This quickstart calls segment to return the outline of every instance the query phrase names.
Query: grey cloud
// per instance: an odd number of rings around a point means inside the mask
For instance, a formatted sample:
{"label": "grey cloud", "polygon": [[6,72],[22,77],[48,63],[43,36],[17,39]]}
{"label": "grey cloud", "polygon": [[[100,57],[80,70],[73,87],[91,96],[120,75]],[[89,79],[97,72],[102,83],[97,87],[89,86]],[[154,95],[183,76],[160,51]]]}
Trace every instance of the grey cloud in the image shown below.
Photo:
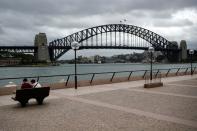
{"label": "grey cloud", "polygon": [[194,25],[194,26],[183,29],[184,34],[189,41],[194,41],[191,43],[196,43],[196,47],[197,45],[197,38],[196,40],[197,32],[197,25]]}
{"label": "grey cloud", "polygon": [[154,24],[154,26],[159,27],[167,27],[165,28],[170,27],[179,27],[192,26],[194,23],[191,21],[187,19],[177,20],[178,21],[173,21],[169,19],[163,20],[164,19],[160,20],[156,20]]}
{"label": "grey cloud", "polygon": [[188,40],[187,43],[188,46],[186,47],[189,49],[193,49],[197,50],[197,42],[196,41]]}
{"label": "grey cloud", "polygon": [[172,10],[164,10],[162,11],[151,11],[150,14],[151,17],[161,19],[171,19],[172,18],[171,14],[175,12]]}
{"label": "grey cloud", "polygon": [[[180,21],[173,20],[173,13],[183,9],[197,9],[197,0],[137,0],[139,1],[133,0],[56,0],[58,1],[50,0],[1,0],[0,3],[0,39],[4,42],[9,44],[18,43],[22,43],[27,42],[27,44],[33,44],[34,35],[39,32],[46,32],[48,36],[48,42],[56,38],[61,38],[66,36],[75,31],[79,31],[86,28],[99,25],[113,23],[118,23],[122,19],[127,19],[127,23],[144,27],[148,29],[152,26],[159,28],[171,27],[188,28],[187,32],[194,32],[193,30],[197,28],[191,28],[196,24],[187,19],[184,19]],[[197,39],[193,35],[186,37],[194,41]],[[16,36],[16,34],[20,34],[20,36]],[[163,32],[157,32],[159,34]]]}
{"label": "grey cloud", "polygon": [[0,9],[2,9],[2,11],[8,10],[12,10],[24,13],[32,14],[59,15],[67,14],[84,15],[99,14],[108,12],[112,13],[115,12],[119,12],[124,13],[133,10],[139,9],[158,10],[162,10],[179,9],[189,7],[196,7],[197,5],[197,1],[195,0],[173,0],[169,1],[163,0],[140,0],[136,1],[132,0],[60,0],[56,1],[52,0],[17,0],[17,2],[14,0],[1,0],[0,3]]}
{"label": "grey cloud", "polygon": [[0,24],[0,35],[3,34],[4,34],[4,30]]}
{"label": "grey cloud", "polygon": [[2,14],[0,14],[1,18],[2,18],[1,21],[3,22],[1,22],[5,28],[19,29],[19,30],[23,29],[27,29],[32,27],[31,24],[32,26],[32,21],[28,16],[28,20],[27,17],[24,15],[19,15],[11,14],[8,16],[6,16]]}

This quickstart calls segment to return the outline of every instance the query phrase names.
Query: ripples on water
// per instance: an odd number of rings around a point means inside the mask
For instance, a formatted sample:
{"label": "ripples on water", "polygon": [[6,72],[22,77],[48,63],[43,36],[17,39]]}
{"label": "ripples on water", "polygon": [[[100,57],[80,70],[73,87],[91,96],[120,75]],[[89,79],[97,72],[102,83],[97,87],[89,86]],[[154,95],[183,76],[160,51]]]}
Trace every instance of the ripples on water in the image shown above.
{"label": "ripples on water", "polygon": [[[63,64],[59,66],[41,67],[0,67],[0,76],[1,78],[10,77],[24,77],[33,76],[52,75],[59,75],[74,74],[74,64]],[[105,72],[110,72],[123,71],[142,70],[149,70],[150,68],[150,64],[132,63],[118,63],[116,64],[78,64],[77,67],[78,73],[91,73],[96,72],[94,73]],[[153,64],[153,69],[160,69],[177,68],[181,68],[190,67],[190,64]],[[52,78],[41,78],[40,81],[42,83],[64,81],[68,78],[66,77],[54,77]],[[20,84],[22,80],[3,80],[5,81],[0,81],[0,86],[6,85],[9,81],[11,81],[17,84]],[[106,74],[104,75],[96,75],[95,78],[110,78],[112,74]],[[78,79],[82,80],[86,79],[87,80],[91,79],[91,75],[87,75],[89,76],[79,76]],[[128,76],[129,73],[120,73],[119,76]],[[143,72],[137,72],[132,75],[139,75],[143,74]],[[197,67],[197,63],[193,64],[193,65]],[[73,77],[71,77],[72,81]]]}

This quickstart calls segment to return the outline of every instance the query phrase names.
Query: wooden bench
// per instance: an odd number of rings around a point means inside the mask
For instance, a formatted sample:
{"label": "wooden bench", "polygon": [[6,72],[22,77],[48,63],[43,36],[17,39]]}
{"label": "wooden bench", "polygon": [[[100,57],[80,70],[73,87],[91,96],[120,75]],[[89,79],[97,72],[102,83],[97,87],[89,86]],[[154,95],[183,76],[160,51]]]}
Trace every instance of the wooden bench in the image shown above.
{"label": "wooden bench", "polygon": [[24,105],[25,107],[27,102],[28,104],[29,99],[34,98],[37,100],[38,104],[42,105],[40,104],[42,104],[45,97],[49,96],[50,88],[51,87],[43,87],[39,88],[25,89],[16,90],[16,96],[11,98],[14,99],[12,100],[18,101],[22,104],[20,105],[24,107]]}

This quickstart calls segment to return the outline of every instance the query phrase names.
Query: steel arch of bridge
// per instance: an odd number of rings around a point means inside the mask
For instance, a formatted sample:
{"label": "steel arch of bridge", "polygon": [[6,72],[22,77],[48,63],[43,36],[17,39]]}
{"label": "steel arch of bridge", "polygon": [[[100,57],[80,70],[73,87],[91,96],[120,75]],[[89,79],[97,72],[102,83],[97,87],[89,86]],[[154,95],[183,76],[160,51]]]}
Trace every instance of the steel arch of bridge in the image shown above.
{"label": "steel arch of bridge", "polygon": [[[107,25],[103,25],[90,28],[82,30],[78,32],[72,34],[61,39],[58,39],[53,41],[49,43],[49,47],[50,55],[51,60],[56,60],[69,50],[72,48],[70,46],[73,41],[76,41],[80,43],[92,37],[103,33],[112,32],[121,32],[131,34],[139,37],[150,43],[155,49],[156,50],[165,51],[172,50],[174,50],[170,48],[173,44],[169,41],[163,37],[147,29],[140,27],[132,25],[122,24],[109,24]],[[117,44],[118,45],[109,46],[111,45],[105,45],[89,46],[83,45],[79,48],[82,49],[128,49],[138,49],[147,50],[147,47],[139,47],[141,48],[133,47],[129,47],[121,46]]]}

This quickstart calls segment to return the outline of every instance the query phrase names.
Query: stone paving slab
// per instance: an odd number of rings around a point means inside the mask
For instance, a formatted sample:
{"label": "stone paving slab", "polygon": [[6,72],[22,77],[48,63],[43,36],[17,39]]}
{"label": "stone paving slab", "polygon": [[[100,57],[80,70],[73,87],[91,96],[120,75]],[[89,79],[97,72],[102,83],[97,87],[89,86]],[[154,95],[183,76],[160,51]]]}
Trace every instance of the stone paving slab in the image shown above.
{"label": "stone paving slab", "polygon": [[1,131],[36,131],[34,130],[41,131],[63,131],[67,130],[74,131],[127,131],[135,130],[158,131],[195,131],[197,128],[192,127],[180,124],[173,123],[154,119],[125,112],[102,107],[96,106],[89,104],[83,103],[61,98],[62,99],[55,99],[48,101],[46,101],[44,105],[40,106],[36,105],[30,105],[25,108],[21,108],[15,105],[4,106],[0,108],[0,116],[1,120],[0,123]]}
{"label": "stone paving slab", "polygon": [[168,92],[164,92],[158,91],[148,90],[134,89],[128,89],[128,90],[136,92],[140,92],[150,94],[165,95],[167,98],[167,96],[171,96],[183,98],[188,98],[197,99],[197,96],[189,95],[180,94]]}
{"label": "stone paving slab", "polygon": [[197,97],[197,86],[191,85],[193,86],[186,86],[178,84],[164,84],[164,86],[163,87],[153,88],[146,89],[141,86],[141,87],[132,88],[135,89],[146,91],[154,91],[160,93],[158,92],[167,93],[172,93],[180,95],[184,95],[193,96]]}
{"label": "stone paving slab", "polygon": [[162,78],[162,81],[166,83],[167,81],[167,83],[176,82],[184,81],[193,79],[197,79],[197,75],[192,75],[194,76],[189,75],[186,75],[182,76],[178,76],[172,77]]}
{"label": "stone paving slab", "polygon": [[91,86],[83,87],[76,89],[68,89],[52,90],[49,97],[45,100],[44,105],[38,106],[35,100],[31,100],[29,105],[25,108],[21,108],[16,102],[10,99],[12,95],[4,96],[0,96],[0,131],[28,131],[26,130],[35,131],[62,131],[66,130],[77,131],[101,131],[99,130],[108,131],[129,131],[133,130],[136,131],[140,130],[157,131],[197,131],[197,102],[196,85],[197,75],[191,76],[181,76],[161,79],[164,83],[164,87],[158,88],[146,89],[142,88],[144,82],[143,80],[137,81]]}
{"label": "stone paving slab", "polygon": [[[185,80],[179,81],[178,84],[189,85],[193,85],[197,87],[197,80],[195,79],[191,79],[189,80]],[[178,82],[169,82],[172,83],[176,83]]]}
{"label": "stone paving slab", "polygon": [[94,100],[109,103],[115,105],[131,108],[137,109],[149,112],[161,114],[169,116],[176,116],[176,117],[190,120],[194,120],[197,121],[197,110],[196,112],[197,106],[197,99],[194,99],[182,97],[178,97],[166,95],[157,94],[153,94],[142,92],[138,92],[130,90],[114,90],[116,91],[111,91],[100,93],[85,95],[81,95],[80,97],[92,100]]}

